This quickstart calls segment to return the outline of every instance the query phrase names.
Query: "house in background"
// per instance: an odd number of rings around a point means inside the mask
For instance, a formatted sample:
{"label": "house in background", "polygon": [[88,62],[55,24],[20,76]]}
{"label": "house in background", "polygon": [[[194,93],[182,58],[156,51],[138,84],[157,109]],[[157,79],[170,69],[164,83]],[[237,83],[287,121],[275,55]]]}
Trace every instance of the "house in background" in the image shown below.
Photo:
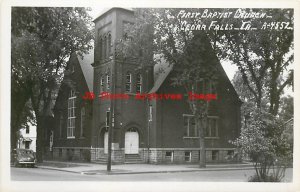
{"label": "house in background", "polygon": [[28,126],[26,128],[22,129],[20,129],[20,136],[21,136],[19,140],[18,141],[18,148],[25,149],[30,149],[36,152],[36,134],[37,136],[36,130],[36,126],[32,125],[33,124],[28,123]]}
{"label": "house in background", "polygon": [[[128,94],[128,99],[116,99],[114,109],[114,125],[112,131],[112,163],[197,163],[200,157],[199,148],[199,134],[186,99],[176,100],[158,100],[136,99],[137,94],[150,93],[185,94],[183,87],[175,87],[171,85],[171,79],[176,73],[176,69],[168,68],[162,73],[156,73],[159,67],[147,66],[142,66],[134,60],[119,60],[114,57],[114,53],[117,40],[124,38],[124,25],[134,22],[134,11],[120,8],[112,8],[100,15],[95,21],[95,48],[82,57],[74,53],[71,57],[63,82],[60,88],[54,109],[54,120],[55,118],[53,145],[53,158],[57,159],[80,160],[90,160],[101,163],[106,163],[108,152],[108,117],[111,112],[111,100],[98,97],[103,91],[111,93],[113,86],[115,90],[114,94]],[[206,43],[207,61],[216,67],[219,78],[217,82],[203,82],[212,92],[218,94],[218,100],[211,102],[208,116],[210,121],[205,131],[206,157],[207,162],[227,162],[227,156],[232,156],[236,150],[229,140],[234,140],[240,134],[240,110],[241,102],[225,72],[210,46],[209,42],[204,40],[202,43]],[[89,100],[81,98],[87,92],[95,93],[95,99]],[[164,62],[157,65],[167,66]]]}

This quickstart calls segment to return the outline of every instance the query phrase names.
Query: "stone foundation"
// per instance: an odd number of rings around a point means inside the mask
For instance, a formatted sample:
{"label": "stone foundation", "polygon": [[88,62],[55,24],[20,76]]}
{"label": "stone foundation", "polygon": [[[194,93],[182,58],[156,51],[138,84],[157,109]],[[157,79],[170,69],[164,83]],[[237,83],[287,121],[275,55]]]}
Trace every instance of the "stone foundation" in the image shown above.
{"label": "stone foundation", "polygon": [[[156,164],[167,163],[183,164],[188,163],[198,163],[200,158],[199,151],[198,149],[189,149],[175,148],[159,149],[151,148],[149,154],[150,155],[149,159],[150,163]],[[237,152],[236,149],[232,148],[224,149],[226,148],[222,148],[218,149],[207,149],[206,152],[206,162],[209,163],[223,163],[238,162]]]}
{"label": "stone foundation", "polygon": [[73,148],[57,147],[53,147],[52,158],[54,160],[71,161],[87,161],[87,162],[91,160],[91,149],[89,148],[78,148],[80,147]]}
{"label": "stone foundation", "polygon": [[[199,150],[194,148],[188,149],[190,148],[150,148],[150,151],[146,148],[139,148],[139,156],[143,163],[160,164],[168,164],[168,163],[180,164],[199,163]],[[52,154],[52,159],[56,160],[73,161],[100,161],[98,160],[107,161],[107,155],[104,151],[104,148],[74,148],[54,147]],[[206,149],[206,163],[224,163],[237,162],[239,161],[236,149],[232,148],[218,148],[214,149]],[[125,157],[124,148],[116,147],[112,149],[112,164],[121,164],[125,162]]]}

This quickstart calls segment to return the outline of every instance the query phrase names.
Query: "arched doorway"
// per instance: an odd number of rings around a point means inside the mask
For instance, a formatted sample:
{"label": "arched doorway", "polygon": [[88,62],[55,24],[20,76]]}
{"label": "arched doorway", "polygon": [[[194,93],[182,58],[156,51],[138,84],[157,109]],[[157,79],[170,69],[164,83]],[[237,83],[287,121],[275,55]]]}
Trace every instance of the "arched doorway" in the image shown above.
{"label": "arched doorway", "polygon": [[138,154],[139,152],[139,135],[136,129],[131,128],[130,130],[129,128],[129,130],[125,132],[125,154]]}
{"label": "arched doorway", "polygon": [[102,148],[103,149],[105,154],[109,153],[108,152],[108,129],[105,127],[102,128],[101,129],[100,127],[97,141],[98,143],[98,148]]}

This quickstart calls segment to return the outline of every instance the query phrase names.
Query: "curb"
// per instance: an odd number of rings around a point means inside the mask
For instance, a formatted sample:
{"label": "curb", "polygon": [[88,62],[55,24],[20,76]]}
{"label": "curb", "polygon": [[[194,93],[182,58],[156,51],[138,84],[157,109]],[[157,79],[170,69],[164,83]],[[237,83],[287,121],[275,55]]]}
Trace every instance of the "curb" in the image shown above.
{"label": "curb", "polygon": [[182,170],[158,171],[153,171],[135,172],[111,172],[107,173],[87,172],[81,172],[81,174],[90,175],[117,175],[134,174],[144,174],[161,173],[169,173],[192,172],[210,171],[215,171],[238,170],[250,170],[255,168],[251,167],[253,168],[248,167],[250,168],[231,168],[219,169],[221,168],[213,169],[208,169],[190,170]]}
{"label": "curb", "polygon": [[64,170],[56,168],[48,167],[40,166],[36,166],[37,168],[51,170],[55,170],[64,172],[77,173],[77,174],[82,172],[76,171]]}
{"label": "curb", "polygon": [[83,171],[76,171],[64,170],[56,168],[40,166],[37,166],[38,168],[51,170],[55,170],[64,172],[68,172],[73,173],[85,175],[116,175],[135,174],[142,174],[161,173],[172,173],[189,172],[193,172],[210,171],[214,171],[239,170],[248,170],[255,169],[252,167],[248,167],[230,168],[212,168],[200,169],[194,170],[196,169],[190,170],[178,170],[160,171],[150,171],[132,172],[129,171],[125,172],[105,172],[105,170],[102,171],[104,172],[91,171],[87,172]]}

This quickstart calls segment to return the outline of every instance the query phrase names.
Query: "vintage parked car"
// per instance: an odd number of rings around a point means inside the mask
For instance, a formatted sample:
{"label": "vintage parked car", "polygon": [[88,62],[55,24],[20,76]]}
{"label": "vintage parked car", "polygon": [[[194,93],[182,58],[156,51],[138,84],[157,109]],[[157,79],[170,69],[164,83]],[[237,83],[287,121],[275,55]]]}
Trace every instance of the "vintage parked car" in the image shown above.
{"label": "vintage parked car", "polygon": [[21,149],[17,148],[19,149],[14,149],[12,153],[12,161],[15,167],[20,166],[18,165],[26,166],[35,167],[36,159],[35,152],[33,150],[27,149]]}

